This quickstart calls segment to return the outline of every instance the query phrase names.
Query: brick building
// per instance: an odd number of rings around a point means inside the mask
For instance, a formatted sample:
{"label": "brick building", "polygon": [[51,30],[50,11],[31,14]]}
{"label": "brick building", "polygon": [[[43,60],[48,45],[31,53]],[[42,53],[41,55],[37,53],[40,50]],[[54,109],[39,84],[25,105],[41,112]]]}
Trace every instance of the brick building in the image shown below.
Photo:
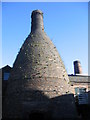
{"label": "brick building", "polygon": [[[73,76],[68,76],[61,58],[56,48],[44,31],[43,19],[43,15],[42,11],[38,10],[34,10],[36,11],[33,11],[31,17],[32,19],[31,32],[26,39],[21,48],[19,52],[13,65],[13,67],[8,80],[8,84],[5,96],[4,104],[3,105],[2,118],[4,119],[8,118],[9,119],[24,119],[31,120],[35,118],[40,119],[49,119],[47,118],[54,119],[62,119],[66,120],[67,118],[70,119],[78,119],[78,115],[74,97],[74,88],[71,84],[75,85],[74,81]],[[77,66],[80,64],[76,65]]]}

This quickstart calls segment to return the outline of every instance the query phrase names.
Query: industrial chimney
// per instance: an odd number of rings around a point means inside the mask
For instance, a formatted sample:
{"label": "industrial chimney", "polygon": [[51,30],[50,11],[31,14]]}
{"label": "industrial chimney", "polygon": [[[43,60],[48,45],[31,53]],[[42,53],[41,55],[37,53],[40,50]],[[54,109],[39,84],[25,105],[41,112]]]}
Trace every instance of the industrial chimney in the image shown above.
{"label": "industrial chimney", "polygon": [[[36,11],[33,11],[31,17],[32,19],[31,32],[28,37],[27,37],[20,50],[13,65],[12,72],[8,81],[7,93],[6,93],[3,110],[3,117],[6,118],[10,118],[15,119],[13,118],[19,119],[17,118],[31,120],[32,116],[36,114],[42,115],[46,118],[49,114],[53,118],[57,119],[64,118],[73,118],[77,116],[74,102],[74,98],[72,92],[72,88],[70,85],[69,79],[64,65],[60,56],[56,48],[52,42],[44,31],[43,19],[43,15],[42,11],[38,10],[34,10]],[[43,117],[42,120],[44,119]]]}
{"label": "industrial chimney", "polygon": [[31,25],[31,32],[39,31],[40,33],[43,29],[44,31],[43,18],[43,12],[39,10],[34,10],[36,11],[33,11],[31,16],[32,20]]}
{"label": "industrial chimney", "polygon": [[80,61],[78,60],[77,60],[73,62],[74,66],[74,74],[82,74],[82,70]]}

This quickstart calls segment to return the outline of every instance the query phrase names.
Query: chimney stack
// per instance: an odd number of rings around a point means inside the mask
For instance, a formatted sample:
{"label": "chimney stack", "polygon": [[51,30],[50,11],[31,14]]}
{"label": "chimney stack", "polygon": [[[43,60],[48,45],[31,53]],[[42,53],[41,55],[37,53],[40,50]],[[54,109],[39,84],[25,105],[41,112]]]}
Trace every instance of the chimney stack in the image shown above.
{"label": "chimney stack", "polygon": [[79,60],[75,60],[77,61],[74,61],[73,65],[74,63],[74,74],[82,74],[82,70],[80,61]]}
{"label": "chimney stack", "polygon": [[19,119],[23,120],[23,119],[27,120],[34,119],[37,115],[37,120],[38,118],[47,119],[52,118],[53,120],[70,118],[77,118],[77,113],[75,107],[73,94],[72,93],[73,89],[70,84],[69,79],[62,60],[56,48],[50,39],[44,31],[43,18],[43,14],[40,10],[36,10],[32,12],[32,21],[31,32],[28,37],[27,37],[20,50],[13,65],[12,71],[9,78],[8,82],[7,91],[5,94],[5,97],[3,105],[3,116],[3,120],[7,118],[8,119]]}
{"label": "chimney stack", "polygon": [[34,32],[38,30],[39,31],[40,31],[44,30],[43,19],[43,12],[39,10],[35,10],[32,12],[31,19],[32,17],[31,28],[31,32]]}

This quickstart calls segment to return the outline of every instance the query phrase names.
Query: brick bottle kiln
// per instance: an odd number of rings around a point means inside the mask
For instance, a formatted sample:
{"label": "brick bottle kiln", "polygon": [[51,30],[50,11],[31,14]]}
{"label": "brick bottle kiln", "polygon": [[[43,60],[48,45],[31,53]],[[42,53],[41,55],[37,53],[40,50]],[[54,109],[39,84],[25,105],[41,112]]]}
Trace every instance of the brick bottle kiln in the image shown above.
{"label": "brick bottle kiln", "polygon": [[9,79],[8,82],[7,94],[6,94],[4,103],[3,108],[3,118],[11,118],[32,119],[36,116],[38,120],[38,116],[42,118],[41,119],[53,118],[51,119],[66,118],[75,118],[77,115],[74,100],[74,98],[70,91],[71,91],[72,88],[70,86],[68,76],[67,74],[63,63],[56,48],[51,41],[44,31],[43,19],[43,15],[42,11],[38,10],[34,10],[36,11],[33,11],[31,16],[32,20],[31,32],[27,38],[26,39],[20,50],[19,54],[18,54],[14,63],[12,71]]}

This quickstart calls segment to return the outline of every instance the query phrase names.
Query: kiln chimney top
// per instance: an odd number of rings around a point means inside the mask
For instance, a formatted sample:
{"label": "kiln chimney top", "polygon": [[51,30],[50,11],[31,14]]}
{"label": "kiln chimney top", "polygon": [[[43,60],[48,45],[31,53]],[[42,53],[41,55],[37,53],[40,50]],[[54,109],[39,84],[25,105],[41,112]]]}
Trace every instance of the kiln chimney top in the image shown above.
{"label": "kiln chimney top", "polygon": [[42,32],[44,30],[43,19],[43,12],[40,10],[35,10],[32,12],[31,19],[32,17],[31,28],[31,32],[35,32],[38,31]]}
{"label": "kiln chimney top", "polygon": [[33,13],[31,14],[35,13],[39,13],[42,14],[44,13],[40,10],[35,10],[31,12]]}
{"label": "kiln chimney top", "polygon": [[81,64],[79,60],[77,60],[73,62],[74,66],[74,74],[82,74],[82,69]]}

